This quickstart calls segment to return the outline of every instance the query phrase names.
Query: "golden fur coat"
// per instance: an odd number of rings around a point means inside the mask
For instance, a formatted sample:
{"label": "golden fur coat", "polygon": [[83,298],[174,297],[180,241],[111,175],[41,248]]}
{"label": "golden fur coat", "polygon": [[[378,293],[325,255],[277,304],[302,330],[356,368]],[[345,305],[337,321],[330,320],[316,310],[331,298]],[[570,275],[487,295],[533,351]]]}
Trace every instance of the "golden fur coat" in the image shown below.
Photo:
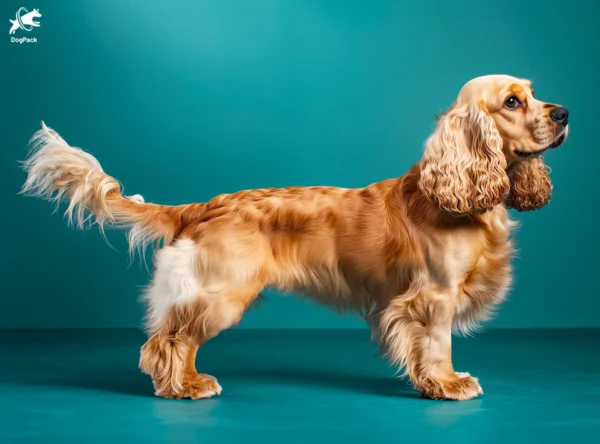
{"label": "golden fur coat", "polygon": [[132,250],[158,241],[163,246],[156,252],[154,277],[146,294],[148,342],[141,349],[140,368],[151,376],[158,396],[202,398],[220,394],[221,388],[214,377],[196,372],[195,355],[201,344],[239,322],[248,307],[265,287],[300,292],[327,305],[362,314],[391,362],[404,367],[415,388],[431,398],[468,399],[483,393],[476,377],[454,371],[451,360],[451,331],[469,332],[503,300],[511,281],[512,225],[506,209],[533,210],[548,203],[552,187],[541,154],[547,149],[559,146],[566,137],[568,112],[564,108],[535,99],[530,81],[506,76],[484,76],[465,84],[453,106],[438,119],[437,127],[427,142],[423,158],[403,176],[356,189],[328,187],[297,187],[253,190],[218,196],[208,202],[173,207],[143,202],[142,196],[123,197],[118,182],[104,172],[93,156],[70,146],[45,124],[32,140],[33,150],[24,165],[28,175],[23,191],[54,201],[68,200],[67,219],[80,227],[91,219],[101,227],[113,225],[127,229]]}

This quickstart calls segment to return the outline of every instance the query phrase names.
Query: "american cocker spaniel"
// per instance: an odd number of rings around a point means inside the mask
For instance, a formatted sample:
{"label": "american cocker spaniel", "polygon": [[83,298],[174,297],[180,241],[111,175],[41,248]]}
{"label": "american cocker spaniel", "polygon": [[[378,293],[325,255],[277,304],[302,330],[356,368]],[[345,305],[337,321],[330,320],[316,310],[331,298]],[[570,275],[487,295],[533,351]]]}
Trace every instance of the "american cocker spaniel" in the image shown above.
{"label": "american cocker spaniel", "polygon": [[220,195],[205,203],[171,206],[146,203],[141,196],[122,196],[118,181],[106,174],[93,156],[66,143],[56,132],[44,125],[31,139],[32,151],[23,166],[28,175],[23,192],[57,202],[67,201],[66,217],[80,229],[88,222],[125,228],[132,250],[158,242],[153,280],[146,293],[148,342],[141,348],[140,369],[151,376],[158,397],[202,399],[222,393],[215,377],[196,372],[195,359],[199,346],[235,324],[266,286],[286,292],[297,291],[337,309],[356,312],[364,317],[389,360],[404,369],[416,389],[430,398],[466,400],[483,393],[477,378],[454,370],[451,360],[451,332],[468,332],[488,316],[504,298],[511,281],[512,227],[506,208],[522,211],[538,209],[550,201],[552,186],[541,154],[562,144],[568,134],[568,110],[536,99],[530,81],[503,75],[474,78],[463,87],[451,108],[440,116],[420,161],[402,176],[355,189],[316,186],[260,189]]}

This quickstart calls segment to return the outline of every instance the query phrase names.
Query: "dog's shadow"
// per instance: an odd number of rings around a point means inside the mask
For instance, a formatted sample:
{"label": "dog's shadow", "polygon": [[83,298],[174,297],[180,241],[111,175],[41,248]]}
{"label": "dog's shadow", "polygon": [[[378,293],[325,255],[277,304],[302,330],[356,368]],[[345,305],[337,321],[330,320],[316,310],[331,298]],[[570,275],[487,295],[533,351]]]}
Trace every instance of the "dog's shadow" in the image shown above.
{"label": "dog's shadow", "polygon": [[281,368],[271,368],[263,370],[254,368],[248,369],[238,368],[219,371],[221,381],[225,384],[229,381],[241,386],[244,381],[258,382],[266,386],[270,385],[276,387],[292,386],[309,389],[320,388],[328,390],[338,390],[352,392],[358,392],[371,395],[395,397],[420,397],[405,381],[391,376],[379,376],[367,374],[353,373],[332,370],[321,368],[290,368],[289,364]]}
{"label": "dog's shadow", "polygon": [[[355,338],[340,337],[337,347],[331,349],[326,346],[317,347],[309,352],[303,350],[293,353],[289,351],[294,345],[294,338],[273,337],[267,343],[250,335],[246,345],[240,337],[220,343],[208,343],[198,356],[198,370],[216,376],[224,389],[224,394],[231,393],[235,396],[256,390],[317,389],[391,397],[415,398],[419,396],[406,381],[393,376],[393,371],[373,355],[365,355],[363,359],[351,359],[357,349],[368,354],[370,346],[365,343],[361,333]],[[75,339],[68,336],[66,341],[61,333],[44,333],[46,346],[40,351],[38,342],[40,333],[9,333],[0,338],[0,352],[14,363],[1,374],[4,383],[16,386],[49,387],[91,390],[140,397],[154,397],[154,390],[150,377],[141,373],[138,367],[139,345],[145,340],[140,332],[116,331],[98,335],[94,332],[82,333]],[[314,338],[329,338],[319,333],[313,333]],[[280,349],[280,341],[289,345]]]}
{"label": "dog's shadow", "polygon": [[[285,363],[269,362],[268,368],[262,369],[255,363],[242,361],[238,358],[229,362],[235,362],[235,367],[222,361],[213,362],[209,368],[199,367],[199,371],[205,371],[216,376],[227,392],[227,387],[235,388],[238,393],[244,389],[244,384],[258,385],[267,389],[278,389],[291,386],[303,388],[318,388],[335,391],[339,390],[379,396],[411,398],[419,397],[405,381],[391,376],[372,375],[367,372],[362,373],[348,368],[340,370],[318,367],[309,367],[299,358],[296,366],[288,359]],[[91,369],[88,365],[81,369],[75,364],[68,366],[68,371],[63,367],[58,376],[51,372],[47,374],[30,375],[22,373],[14,377],[12,383],[16,385],[23,385],[92,390],[139,397],[153,397],[154,390],[149,376],[142,374],[133,362],[125,364],[117,359],[113,362],[102,361],[102,365]]]}

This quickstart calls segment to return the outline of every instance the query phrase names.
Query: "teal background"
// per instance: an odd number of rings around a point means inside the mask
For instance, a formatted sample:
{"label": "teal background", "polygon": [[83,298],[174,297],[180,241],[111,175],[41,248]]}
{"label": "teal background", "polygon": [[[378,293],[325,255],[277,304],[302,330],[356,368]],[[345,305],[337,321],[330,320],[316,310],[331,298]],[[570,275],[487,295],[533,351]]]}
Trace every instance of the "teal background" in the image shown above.
{"label": "teal background", "polygon": [[[171,204],[206,200],[219,193],[266,186],[307,185],[359,186],[403,174],[421,156],[423,143],[434,126],[434,114],[450,105],[463,83],[475,76],[492,73],[507,73],[533,79],[538,98],[566,105],[571,113],[571,136],[563,147],[546,155],[555,187],[552,204],[537,212],[514,215],[524,223],[517,236],[521,254],[515,259],[516,283],[498,318],[487,325],[497,327],[600,327],[600,300],[596,281],[599,241],[597,196],[599,155],[596,139],[599,67],[598,6],[592,2],[566,3],[558,0],[462,1],[221,0],[203,1],[42,1],[28,5],[11,0],[2,2],[0,18],[5,27],[1,45],[2,138],[0,188],[1,267],[0,328],[137,327],[144,311],[136,300],[149,275],[138,260],[130,267],[122,234],[108,233],[113,249],[109,248],[95,229],[83,233],[67,229],[59,213],[53,215],[48,203],[16,195],[25,176],[16,163],[25,157],[25,144],[43,119],[69,142],[94,154],[108,173],[121,180],[128,194],[142,193],[148,201]],[[361,327],[363,322],[351,316],[343,317],[303,300],[274,297],[245,317],[241,327],[276,328]],[[8,20],[20,6],[40,8],[42,27],[16,36],[38,37],[38,44],[10,44]]]}

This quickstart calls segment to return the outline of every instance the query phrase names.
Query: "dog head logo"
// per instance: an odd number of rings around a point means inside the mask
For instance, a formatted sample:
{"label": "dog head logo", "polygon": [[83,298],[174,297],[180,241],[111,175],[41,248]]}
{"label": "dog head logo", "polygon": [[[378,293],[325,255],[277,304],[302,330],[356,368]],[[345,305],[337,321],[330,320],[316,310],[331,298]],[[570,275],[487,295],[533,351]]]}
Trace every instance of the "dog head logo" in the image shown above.
{"label": "dog head logo", "polygon": [[20,7],[16,14],[15,20],[9,20],[12,24],[10,29],[9,34],[14,34],[19,29],[23,30],[28,32],[33,30],[34,27],[39,27],[40,23],[33,20],[37,18],[42,17],[38,9],[34,9],[30,13],[25,7]]}

